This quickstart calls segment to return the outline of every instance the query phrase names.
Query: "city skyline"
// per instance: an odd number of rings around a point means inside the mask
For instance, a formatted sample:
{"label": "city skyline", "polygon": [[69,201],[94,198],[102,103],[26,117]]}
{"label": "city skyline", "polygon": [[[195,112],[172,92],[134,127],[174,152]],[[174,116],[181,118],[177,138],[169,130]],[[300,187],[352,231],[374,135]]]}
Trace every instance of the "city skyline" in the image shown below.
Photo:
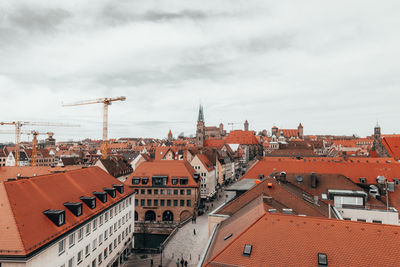
{"label": "city skyline", "polygon": [[[78,123],[80,128],[51,128],[57,140],[101,138],[101,107],[96,105],[81,107],[61,107],[62,103],[105,97],[126,96],[127,102],[111,105],[109,113],[109,137],[144,137],[165,138],[170,128],[175,135],[184,132],[187,136],[195,133],[198,105],[204,104],[206,125],[216,125],[222,122],[229,131],[229,122],[242,123],[247,119],[252,130],[270,130],[274,123],[283,128],[296,127],[300,121],[305,126],[305,134],[371,135],[378,120],[384,134],[398,133],[398,110],[400,56],[398,48],[400,41],[395,33],[400,25],[398,14],[399,3],[395,1],[367,4],[363,1],[326,3],[315,1],[292,3],[267,1],[241,2],[231,5],[229,1],[218,2],[172,1],[167,5],[158,1],[118,2],[100,1],[57,3],[50,1],[20,4],[4,1],[3,15],[0,19],[0,90],[4,97],[2,103],[2,121],[40,121]],[[1,134],[0,141],[14,141],[14,136]],[[0,130],[14,130],[2,126]]]}

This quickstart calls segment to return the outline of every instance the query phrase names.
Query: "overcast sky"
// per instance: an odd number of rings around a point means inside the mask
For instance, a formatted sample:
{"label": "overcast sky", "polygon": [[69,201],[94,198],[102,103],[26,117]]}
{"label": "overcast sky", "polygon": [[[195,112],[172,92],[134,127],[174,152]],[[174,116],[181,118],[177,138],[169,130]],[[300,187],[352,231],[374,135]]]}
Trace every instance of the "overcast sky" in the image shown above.
{"label": "overcast sky", "polygon": [[[400,1],[329,1],[205,0],[199,1],[109,0],[27,1],[1,0],[0,5],[0,121],[14,120],[79,123],[81,128],[35,127],[44,131],[53,130],[59,140],[90,138],[101,138],[102,104],[62,108],[60,104],[101,97],[127,96],[127,101],[114,103],[109,110],[109,137],[166,137],[170,128],[176,136],[182,132],[194,135],[199,103],[204,105],[206,125],[216,125],[222,121],[229,130],[229,122],[239,123],[233,128],[242,128],[244,120],[248,120],[252,130],[270,129],[274,124],[282,128],[294,128],[302,121],[305,134],[347,134],[370,135],[378,119],[384,133],[400,133]],[[2,134],[0,141],[14,141],[13,136]],[[1,126],[0,130],[14,130],[9,126]]]}

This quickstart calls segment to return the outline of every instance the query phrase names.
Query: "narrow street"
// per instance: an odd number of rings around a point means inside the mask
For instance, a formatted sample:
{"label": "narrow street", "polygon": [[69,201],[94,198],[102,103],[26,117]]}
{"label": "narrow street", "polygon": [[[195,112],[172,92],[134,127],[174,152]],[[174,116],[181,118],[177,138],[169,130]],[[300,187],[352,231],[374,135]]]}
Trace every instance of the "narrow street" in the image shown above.
{"label": "narrow street", "polygon": [[[222,198],[215,199],[213,202],[205,204],[209,207],[208,211],[201,216],[197,217],[196,224],[191,223],[190,221],[181,228],[176,233],[165,247],[163,253],[163,266],[172,267],[177,267],[176,262],[179,257],[179,261],[183,257],[188,263],[188,267],[196,266],[208,241],[208,214],[224,203],[234,197],[234,192],[225,192],[223,191],[218,193]],[[131,257],[125,266],[144,266],[151,267],[150,258],[144,259],[139,259],[136,257]],[[156,253],[153,257],[153,266],[158,267],[160,263],[161,255]],[[193,233],[195,229],[196,234]]]}

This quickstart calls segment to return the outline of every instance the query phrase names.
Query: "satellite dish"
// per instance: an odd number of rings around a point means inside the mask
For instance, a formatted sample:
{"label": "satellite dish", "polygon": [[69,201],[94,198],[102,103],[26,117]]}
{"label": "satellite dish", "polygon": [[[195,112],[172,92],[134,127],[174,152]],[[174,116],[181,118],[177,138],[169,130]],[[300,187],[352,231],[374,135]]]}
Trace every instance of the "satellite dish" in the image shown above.
{"label": "satellite dish", "polygon": [[299,182],[299,183],[303,181],[303,180],[302,176],[298,175],[296,178],[297,182]]}

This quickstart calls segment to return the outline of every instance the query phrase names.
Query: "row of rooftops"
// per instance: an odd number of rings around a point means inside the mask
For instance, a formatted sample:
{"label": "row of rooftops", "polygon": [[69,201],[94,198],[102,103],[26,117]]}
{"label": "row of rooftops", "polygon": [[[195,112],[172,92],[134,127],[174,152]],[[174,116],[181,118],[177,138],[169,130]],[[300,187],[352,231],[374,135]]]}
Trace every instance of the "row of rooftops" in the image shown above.
{"label": "row of rooftops", "polygon": [[[342,175],[324,174],[313,174],[318,180],[318,185],[312,189],[312,174],[292,173],[285,173],[285,181],[280,177],[262,177],[262,180],[256,179],[247,179],[253,182],[254,186],[244,193],[213,212],[210,216],[224,216],[225,220],[215,226],[201,262],[201,266],[366,266],[370,265],[389,266],[397,265],[400,261],[400,257],[395,251],[396,244],[400,245],[400,226],[348,221],[323,218],[329,216],[321,209],[322,203],[330,200],[314,202],[303,198],[297,193],[311,191],[310,196],[324,192],[328,194],[330,199],[335,195],[358,195],[365,198],[371,199],[362,189]],[[304,177],[300,185],[296,178],[300,175]]]}

